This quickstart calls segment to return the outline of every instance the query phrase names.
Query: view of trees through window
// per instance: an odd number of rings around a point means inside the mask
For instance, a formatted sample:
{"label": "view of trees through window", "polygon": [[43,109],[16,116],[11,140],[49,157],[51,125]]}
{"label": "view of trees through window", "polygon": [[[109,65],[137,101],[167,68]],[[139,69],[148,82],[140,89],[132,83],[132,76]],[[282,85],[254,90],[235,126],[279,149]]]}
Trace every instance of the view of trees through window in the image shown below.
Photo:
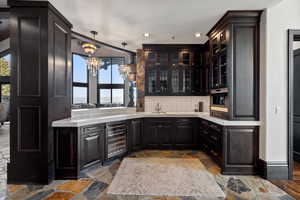
{"label": "view of trees through window", "polygon": [[9,75],[10,77],[10,54],[6,54],[5,56],[1,57],[0,58],[0,78],[1,96],[1,102],[9,102],[10,92]]}

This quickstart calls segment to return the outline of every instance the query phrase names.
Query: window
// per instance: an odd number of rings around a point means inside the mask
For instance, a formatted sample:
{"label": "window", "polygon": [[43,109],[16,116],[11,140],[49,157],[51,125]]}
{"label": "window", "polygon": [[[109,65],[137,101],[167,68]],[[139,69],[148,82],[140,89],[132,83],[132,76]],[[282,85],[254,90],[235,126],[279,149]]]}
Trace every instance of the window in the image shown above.
{"label": "window", "polygon": [[8,51],[7,51],[0,53],[0,90],[1,88],[0,95],[0,101],[4,103],[9,103],[10,97],[10,71],[11,67],[10,64],[11,56]]}
{"label": "window", "polygon": [[120,65],[124,64],[124,58],[114,58],[106,57],[101,59],[104,63],[104,66],[102,66],[98,73],[98,105],[101,107],[113,107],[124,106],[124,80],[119,70]]}
{"label": "window", "polygon": [[81,55],[73,54],[73,104],[87,104],[88,102],[88,72],[86,64],[86,57]]}

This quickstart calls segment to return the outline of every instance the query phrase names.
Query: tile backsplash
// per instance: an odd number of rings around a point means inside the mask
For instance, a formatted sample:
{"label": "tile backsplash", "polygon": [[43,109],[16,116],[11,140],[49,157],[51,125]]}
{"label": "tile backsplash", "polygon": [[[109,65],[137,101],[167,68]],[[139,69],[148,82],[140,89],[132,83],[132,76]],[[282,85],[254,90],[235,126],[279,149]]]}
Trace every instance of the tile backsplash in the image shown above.
{"label": "tile backsplash", "polygon": [[208,96],[146,96],[145,99],[145,112],[154,112],[156,104],[158,103],[161,105],[163,113],[164,112],[194,112],[195,109],[199,102],[203,102],[203,112],[209,112],[210,97]]}

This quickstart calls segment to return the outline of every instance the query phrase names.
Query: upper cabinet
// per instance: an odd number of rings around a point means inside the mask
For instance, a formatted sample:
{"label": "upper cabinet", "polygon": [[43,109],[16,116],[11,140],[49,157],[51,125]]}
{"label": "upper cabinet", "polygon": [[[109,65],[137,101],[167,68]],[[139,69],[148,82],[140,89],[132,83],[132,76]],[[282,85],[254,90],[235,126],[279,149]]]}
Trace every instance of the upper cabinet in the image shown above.
{"label": "upper cabinet", "polygon": [[203,63],[204,45],[152,45],[143,45],[146,60],[145,73],[145,94],[148,96],[181,96],[204,95],[207,90],[204,88],[203,80],[206,78],[203,67]]}
{"label": "upper cabinet", "polygon": [[[218,107],[214,105],[211,108],[212,115],[217,116],[221,112],[226,112],[226,118],[230,120],[258,120],[259,112],[259,27],[261,11],[228,11],[210,31],[207,35],[209,37],[210,63],[211,68],[210,73],[210,82],[211,92],[215,97],[226,96],[226,105],[222,104]],[[226,91],[226,94],[217,94],[221,91]]]}

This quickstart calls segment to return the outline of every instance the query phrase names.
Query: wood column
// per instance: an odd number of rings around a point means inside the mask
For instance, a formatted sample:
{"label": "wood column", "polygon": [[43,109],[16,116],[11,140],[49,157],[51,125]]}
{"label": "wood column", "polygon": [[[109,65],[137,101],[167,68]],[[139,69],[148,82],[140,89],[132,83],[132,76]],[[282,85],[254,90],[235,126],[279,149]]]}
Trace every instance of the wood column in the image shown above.
{"label": "wood column", "polygon": [[27,1],[8,1],[10,8],[10,35],[11,57],[11,117],[10,140],[10,163],[8,163],[8,183],[33,183],[46,184],[52,181],[54,177],[54,143],[52,121],[66,118],[71,116],[71,77],[72,73],[71,64],[71,30],[72,26],[49,2]]}

